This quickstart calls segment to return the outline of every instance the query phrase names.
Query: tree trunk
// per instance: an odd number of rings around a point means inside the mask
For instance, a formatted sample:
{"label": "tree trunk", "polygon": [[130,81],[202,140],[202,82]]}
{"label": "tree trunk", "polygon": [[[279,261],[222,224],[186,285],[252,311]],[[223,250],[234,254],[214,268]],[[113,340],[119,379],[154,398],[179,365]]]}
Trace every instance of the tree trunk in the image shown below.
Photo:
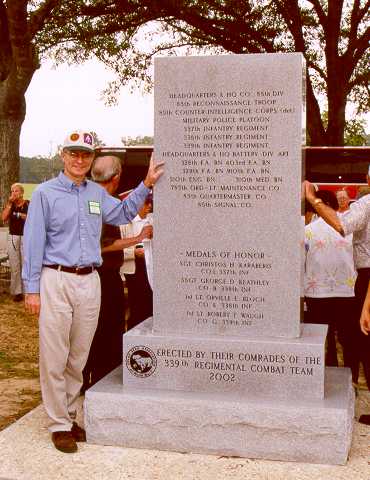
{"label": "tree trunk", "polygon": [[327,83],[328,89],[327,97],[328,99],[328,125],[326,133],[327,141],[327,145],[332,146],[344,146],[345,110],[347,100],[346,95],[345,80],[343,80],[343,76],[339,72],[334,77],[333,81],[329,76]]}
{"label": "tree trunk", "polygon": [[307,87],[306,98],[307,118],[307,122],[308,144],[311,146],[318,146],[325,145],[325,130],[323,126],[319,105],[314,93],[311,82],[307,71],[306,83]]}
{"label": "tree trunk", "polygon": [[[21,118],[0,118],[0,142],[1,146],[0,153],[0,196],[1,210],[3,209],[10,194],[10,188],[12,184],[19,181],[19,139],[24,116]],[[0,102],[0,110],[2,110],[1,100]]]}
{"label": "tree trunk", "polygon": [[14,183],[19,181],[19,167],[20,163],[19,156],[19,146],[21,129],[25,116],[26,111],[25,94],[35,70],[21,71],[14,66],[8,78],[0,83],[0,188],[0,208],[3,209],[10,193],[10,186]]}

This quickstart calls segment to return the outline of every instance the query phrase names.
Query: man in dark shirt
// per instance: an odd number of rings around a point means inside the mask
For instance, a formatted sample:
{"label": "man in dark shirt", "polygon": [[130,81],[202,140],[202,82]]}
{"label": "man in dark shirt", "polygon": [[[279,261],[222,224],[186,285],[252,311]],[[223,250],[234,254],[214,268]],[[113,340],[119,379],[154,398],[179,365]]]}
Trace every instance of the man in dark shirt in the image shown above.
{"label": "man in dark shirt", "polygon": [[[153,292],[149,280],[146,262],[144,245],[140,243],[136,245],[134,256],[134,273],[125,273],[125,277],[126,281],[130,314],[127,320],[127,330],[130,330],[143,321],[153,315]],[[153,204],[152,196],[149,194],[146,199],[144,204],[131,224],[134,231],[139,227],[135,225],[139,225],[147,219],[148,214],[152,212]]]}
{"label": "man in dark shirt", "polygon": [[[152,236],[152,227],[144,227],[138,236],[127,239],[121,239],[119,227],[113,225],[103,224],[101,239],[101,248],[103,263],[97,270],[101,281],[101,303],[97,329],[91,346],[88,359],[83,372],[84,381],[82,388],[82,393],[122,363],[122,335],[124,331],[125,310],[124,299],[124,290],[120,270],[124,258],[123,249]],[[91,170],[92,178],[104,188],[111,195],[115,194],[119,184],[121,172],[120,158],[113,156],[102,156],[95,159]]]}

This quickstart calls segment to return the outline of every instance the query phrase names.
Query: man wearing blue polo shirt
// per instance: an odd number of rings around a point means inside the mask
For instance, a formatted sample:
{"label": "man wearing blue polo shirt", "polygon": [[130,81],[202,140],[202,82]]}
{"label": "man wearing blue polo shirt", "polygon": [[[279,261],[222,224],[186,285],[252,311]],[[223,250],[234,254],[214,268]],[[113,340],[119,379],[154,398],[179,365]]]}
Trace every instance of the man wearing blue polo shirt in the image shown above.
{"label": "man wearing blue polo shirt", "polygon": [[101,264],[100,239],[102,223],[119,225],[130,222],[136,215],[149,192],[163,172],[162,164],[155,165],[152,159],[145,180],[122,202],[111,196],[100,185],[85,179],[94,158],[94,144],[92,135],[87,131],[75,130],[65,138],[61,155],[65,169],[57,177],[39,185],[33,194],[24,231],[24,262],[22,275],[25,288],[25,307],[30,313],[39,314],[40,360],[40,381],[44,406],[51,422],[49,427],[55,447],[68,454],[77,451],[77,442],[86,440],[85,431],[74,422],[77,402],[83,379],[82,373],[97,324],[100,304],[100,280],[95,268]]}

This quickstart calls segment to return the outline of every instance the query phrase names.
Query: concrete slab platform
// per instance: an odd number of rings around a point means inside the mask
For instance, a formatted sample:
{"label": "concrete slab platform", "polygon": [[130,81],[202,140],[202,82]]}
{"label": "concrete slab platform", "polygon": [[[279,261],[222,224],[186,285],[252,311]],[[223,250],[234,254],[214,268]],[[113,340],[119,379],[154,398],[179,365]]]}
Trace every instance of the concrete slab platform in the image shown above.
{"label": "concrete slab platform", "polygon": [[122,369],[118,368],[85,393],[85,421],[88,443],[183,452],[302,462],[331,464],[346,464],[352,436],[354,409],[354,394],[349,368],[326,368],[325,399],[300,400],[278,400],[275,395],[253,396],[253,391],[243,396],[237,395],[130,389],[122,387],[120,374]]}
{"label": "concrete slab platform", "polygon": [[[370,436],[370,427],[355,422],[353,440],[348,461],[345,466],[335,466],[280,462],[205,455],[189,454],[85,444],[80,444],[78,454],[63,454],[53,447],[47,427],[47,417],[41,405],[0,433],[0,478],[10,480],[169,480],[309,480],[370,480],[369,456]],[[356,417],[370,411],[370,392],[361,391],[356,401]]]}

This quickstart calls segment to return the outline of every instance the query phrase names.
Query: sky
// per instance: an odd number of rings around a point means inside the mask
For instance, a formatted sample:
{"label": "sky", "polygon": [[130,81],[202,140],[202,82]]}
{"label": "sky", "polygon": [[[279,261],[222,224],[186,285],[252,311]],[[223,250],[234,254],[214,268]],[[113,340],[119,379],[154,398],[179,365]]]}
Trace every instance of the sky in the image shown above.
{"label": "sky", "polygon": [[101,140],[108,146],[121,146],[121,136],[153,135],[154,126],[153,95],[143,95],[139,90],[131,94],[128,88],[123,89],[117,106],[107,107],[101,99],[101,93],[107,86],[109,81],[114,79],[114,74],[97,61],[89,61],[79,66],[72,66],[62,65],[54,69],[51,63],[44,62],[41,67],[35,74],[26,93],[26,103],[27,107],[26,116],[22,129],[20,141],[20,155],[25,156],[48,155],[56,153],[58,145],[62,144],[68,133],[77,128],[96,132]]}

